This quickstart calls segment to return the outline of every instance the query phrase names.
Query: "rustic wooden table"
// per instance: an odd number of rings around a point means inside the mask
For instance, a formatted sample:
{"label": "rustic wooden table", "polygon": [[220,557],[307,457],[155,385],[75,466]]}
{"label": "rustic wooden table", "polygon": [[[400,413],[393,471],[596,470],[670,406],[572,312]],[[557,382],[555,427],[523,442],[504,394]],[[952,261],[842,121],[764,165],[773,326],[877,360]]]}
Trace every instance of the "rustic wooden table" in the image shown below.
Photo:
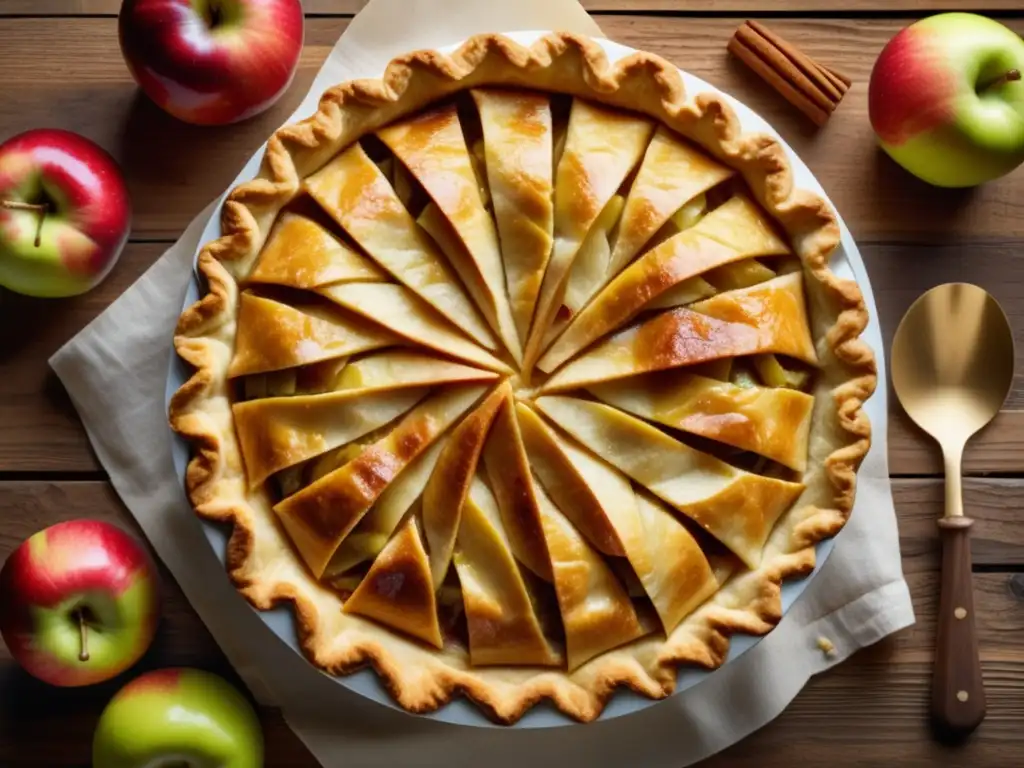
{"label": "rustic wooden table", "polygon": [[[112,152],[126,171],[136,215],[131,241],[114,273],[96,290],[78,299],[43,303],[6,294],[0,297],[0,560],[32,532],[63,519],[90,515],[133,527],[133,522],[104,477],[66,394],[47,366],[47,358],[126,289],[182,231],[187,222],[226,187],[248,156],[297,104],[321,62],[363,0],[307,0],[306,46],[297,80],[280,104],[263,116],[234,127],[200,130],[173,121],[139,95],[118,52],[116,15],[120,0],[1,0],[0,16],[0,140],[28,128],[53,125],[82,132]],[[914,17],[942,9],[992,12],[1017,31],[1024,32],[1021,0],[846,0],[846,10],[823,9],[820,0],[583,0],[609,37],[658,54],[738,96],[778,128],[817,175],[856,236],[869,269],[887,342],[910,301],[932,285],[959,279],[990,289],[1008,311],[1018,342],[1024,342],[1024,170],[971,192],[928,189],[901,171],[876,149],[867,117],[866,87],[873,61],[886,41]],[[966,509],[977,521],[973,543],[977,618],[988,698],[988,717],[970,741],[958,747],[941,746],[930,737],[926,717],[938,591],[937,518],[942,512],[938,453],[894,405],[889,428],[890,456],[905,568],[917,612],[917,624],[812,681],[778,720],[706,764],[710,766],[961,766],[1007,768],[1024,764],[1024,523],[1024,409],[1024,377],[1019,373],[1002,414],[968,448]],[[124,679],[81,690],[52,690],[24,675],[0,646],[0,766],[87,766],[92,731],[103,706]],[[725,53],[725,43],[746,17],[760,18],[811,54],[851,76],[856,84],[828,125],[817,134],[797,112]],[[159,637],[139,668],[181,665],[204,667],[234,678],[225,659],[166,571],[165,614]],[[263,711],[269,766],[311,766],[316,764],[275,711]]]}

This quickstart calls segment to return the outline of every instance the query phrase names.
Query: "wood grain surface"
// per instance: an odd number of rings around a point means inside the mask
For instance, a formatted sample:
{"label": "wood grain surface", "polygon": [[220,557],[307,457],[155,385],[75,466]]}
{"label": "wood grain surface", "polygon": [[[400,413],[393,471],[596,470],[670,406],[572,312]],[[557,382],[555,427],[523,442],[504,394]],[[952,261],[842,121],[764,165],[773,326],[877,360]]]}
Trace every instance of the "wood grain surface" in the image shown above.
{"label": "wood grain surface", "polygon": [[[137,93],[116,44],[118,0],[0,0],[0,139],[43,124],[77,130],[106,147],[124,166],[135,210],[131,242],[115,270],[101,286],[82,298],[46,303],[0,292],[0,562],[29,534],[65,518],[96,517],[138,530],[103,476],[67,395],[46,364],[49,356],[103,310],[157,259],[194,216],[229,184],[246,159],[294,110],[328,51],[366,0],[306,0],[306,45],[296,81],[282,101],[267,113],[234,127],[201,129],[174,122]],[[901,171],[877,149],[867,118],[867,84],[875,57],[888,40],[913,19],[940,10],[992,12],[1018,33],[1024,32],[1024,6],[1017,0],[848,0],[837,7],[814,0],[582,0],[610,38],[662,56],[741,99],[775,126],[817,175],[857,239],[869,271],[886,349],[902,313],[921,292],[940,283],[963,280],[981,284],[1006,308],[1018,343],[1024,342],[1024,170],[968,192],[932,189]],[[889,467],[894,483],[903,565],[917,615],[916,624],[812,681],[776,721],[703,765],[714,768],[977,766],[981,768],[1015,768],[1024,762],[1024,487],[1024,363],[1020,363],[1004,412],[967,445],[964,511],[975,520],[970,543],[978,643],[989,714],[969,742],[953,748],[933,739],[927,721],[938,614],[940,549],[936,520],[942,511],[941,461],[936,447],[903,414],[884,380],[879,395],[889,397]],[[163,571],[164,612],[159,638],[135,670],[106,684],[78,690],[53,690],[21,673],[0,643],[0,766],[62,768],[88,766],[91,736],[102,706],[126,679],[142,670],[180,664],[213,670],[241,684],[168,573]],[[824,63],[850,74],[855,84],[827,126],[819,131],[724,50],[735,28],[747,17],[760,19]],[[275,710],[261,710],[269,766],[317,766]]]}

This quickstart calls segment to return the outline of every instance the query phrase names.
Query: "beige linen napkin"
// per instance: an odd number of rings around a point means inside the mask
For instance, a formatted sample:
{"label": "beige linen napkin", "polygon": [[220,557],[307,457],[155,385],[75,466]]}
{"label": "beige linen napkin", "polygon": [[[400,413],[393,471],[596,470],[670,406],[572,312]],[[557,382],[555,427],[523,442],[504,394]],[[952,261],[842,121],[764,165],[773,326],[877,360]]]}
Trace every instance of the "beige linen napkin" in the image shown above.
{"label": "beige linen napkin", "polygon": [[[172,466],[164,399],[172,332],[179,314],[201,233],[217,203],[211,203],[163,257],[105,312],[53,356],[50,362],[73,399],[95,450],[114,487],[227,656],[260,702],[280,706],[290,725],[324,766],[478,765],[485,759],[489,767],[565,765],[568,760],[598,765],[680,768],[729,746],[777,716],[811,677],[857,650],[913,622],[909,594],[902,575],[896,521],[886,468],[884,385],[868,405],[876,427],[874,444],[861,472],[856,509],[825,567],[775,631],[753,649],[696,687],[633,716],[582,727],[524,730],[461,727],[409,716],[365,700],[314,669],[270,632],[229,584],[185,498]],[[292,120],[313,113],[318,95],[331,83],[379,74],[391,57],[415,48],[450,44],[478,32],[560,28],[600,37],[600,31],[575,0],[372,0],[343,34]],[[879,327],[872,323],[867,337],[884,363]],[[828,658],[817,648],[818,637],[827,637],[836,648]],[[871,296],[863,265],[854,259],[858,280]]]}

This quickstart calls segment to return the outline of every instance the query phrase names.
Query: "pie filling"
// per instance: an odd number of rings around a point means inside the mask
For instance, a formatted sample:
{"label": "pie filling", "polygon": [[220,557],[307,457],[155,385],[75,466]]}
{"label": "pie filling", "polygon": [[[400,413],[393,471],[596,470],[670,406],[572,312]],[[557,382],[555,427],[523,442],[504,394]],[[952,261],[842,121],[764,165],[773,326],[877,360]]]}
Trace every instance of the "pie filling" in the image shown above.
{"label": "pie filling", "polygon": [[418,644],[466,653],[470,664],[577,668],[607,651],[649,635],[670,633],[729,579],[758,567],[770,532],[803,491],[818,360],[800,260],[733,171],[651,119],[586,101],[528,91],[481,89],[429,108],[345,149],[304,182],[302,195],[280,214],[240,295],[235,347],[230,365],[235,426],[250,489],[267,489],[281,527],[312,576],[341,596],[344,612],[378,623]]}

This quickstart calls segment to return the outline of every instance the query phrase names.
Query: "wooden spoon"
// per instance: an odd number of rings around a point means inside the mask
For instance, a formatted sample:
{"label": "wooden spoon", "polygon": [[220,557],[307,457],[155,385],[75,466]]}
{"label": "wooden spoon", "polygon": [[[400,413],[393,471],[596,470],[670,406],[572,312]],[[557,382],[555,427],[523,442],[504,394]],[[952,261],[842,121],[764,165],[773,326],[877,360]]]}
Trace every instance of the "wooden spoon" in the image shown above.
{"label": "wooden spoon", "polygon": [[984,718],[986,706],[973,609],[972,569],[969,533],[972,520],[964,515],[961,488],[961,460],[966,441],[998,413],[1011,386],[1014,370],[1014,346],[1008,319],[994,298],[978,286],[962,283],[940,285],[922,295],[908,310],[895,334],[891,357],[892,380],[897,395],[908,415],[940,444],[943,453],[946,479],[945,516],[938,521],[942,543],[941,593],[931,707],[934,722],[947,736],[962,737],[973,731]]}

